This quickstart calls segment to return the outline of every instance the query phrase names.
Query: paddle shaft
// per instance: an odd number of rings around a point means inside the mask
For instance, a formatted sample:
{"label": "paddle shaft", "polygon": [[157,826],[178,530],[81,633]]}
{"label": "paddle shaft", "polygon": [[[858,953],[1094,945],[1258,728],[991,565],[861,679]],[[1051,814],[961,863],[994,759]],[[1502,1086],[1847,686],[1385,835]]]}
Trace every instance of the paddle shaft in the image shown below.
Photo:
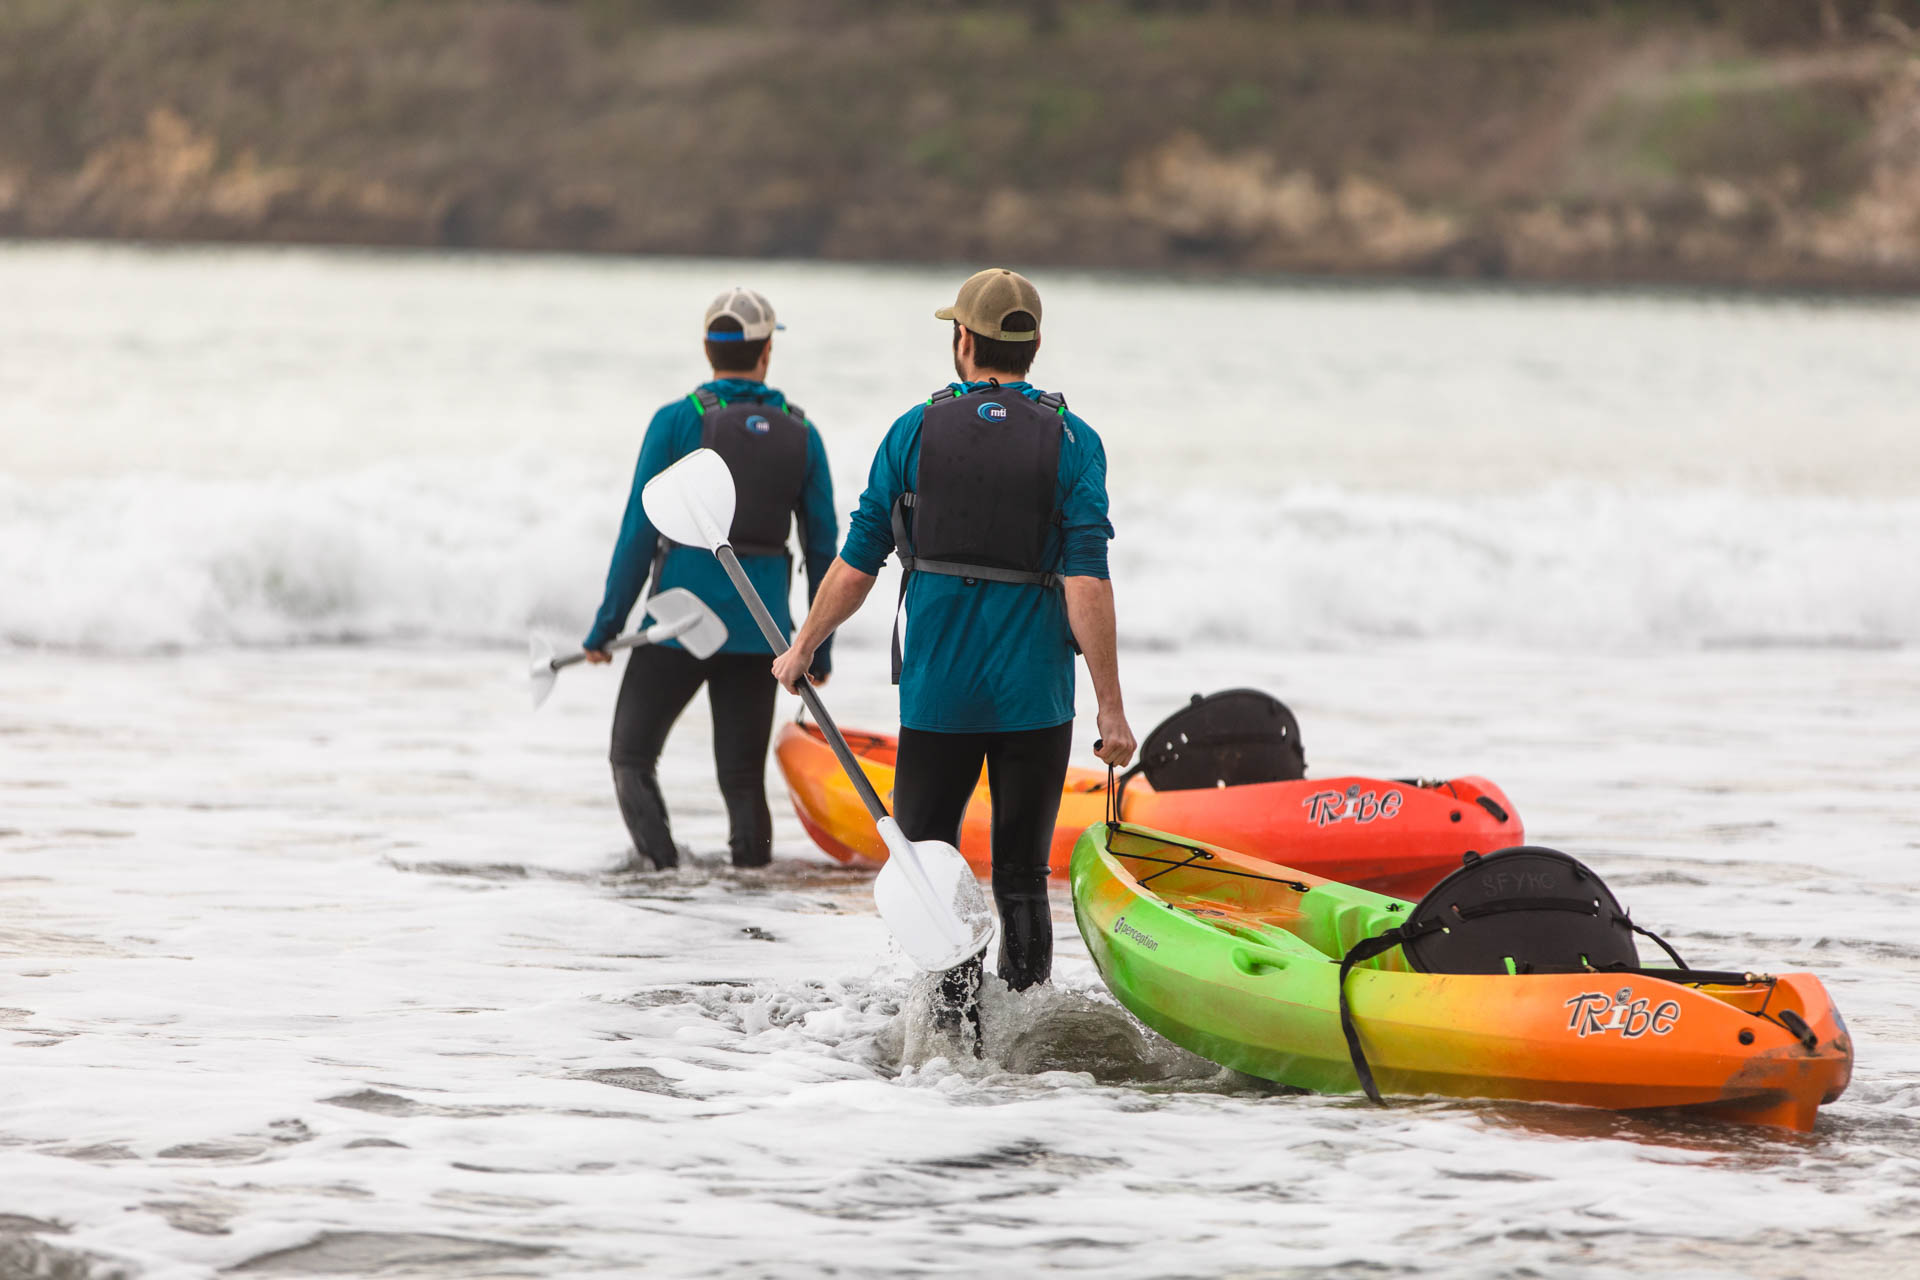
{"label": "paddle shaft", "polygon": [[[699,619],[687,618],[671,624],[660,623],[629,636],[616,639],[605,646],[602,652],[610,653],[644,645],[655,644],[674,638],[693,627]],[[588,656],[584,650],[567,656],[549,659],[549,668],[555,671],[586,661]]]}
{"label": "paddle shaft", "polygon": [[[877,910],[917,963],[930,970],[947,969],[984,949],[991,934],[990,915],[977,885],[958,850],[933,840],[917,846],[891,817],[808,679],[803,674],[796,687],[872,819],[890,855],[874,883]],[[676,541],[711,549],[754,619],[773,654],[785,653],[790,643],[745,573],[728,539],[736,498],[732,476],[724,460],[711,449],[697,449],[648,482],[642,493],[644,507],[655,528]],[[922,857],[922,847],[941,873],[946,888],[938,888]]]}
{"label": "paddle shaft", "polygon": [[[891,816],[810,682],[803,676],[797,690],[872,817],[877,821]],[[723,543],[715,549],[715,553],[775,654],[783,652],[789,647],[789,641],[771,615],[755,588],[746,576],[732,547]]]}

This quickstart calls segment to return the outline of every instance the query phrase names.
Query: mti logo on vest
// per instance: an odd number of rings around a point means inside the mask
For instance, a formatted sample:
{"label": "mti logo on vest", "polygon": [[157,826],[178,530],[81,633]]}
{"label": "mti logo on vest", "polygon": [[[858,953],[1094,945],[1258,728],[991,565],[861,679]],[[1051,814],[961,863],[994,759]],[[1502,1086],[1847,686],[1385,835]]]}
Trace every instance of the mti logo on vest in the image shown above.
{"label": "mti logo on vest", "polygon": [[766,417],[758,415],[753,415],[746,418],[744,425],[748,431],[754,434],[763,436],[769,434],[772,426]]}
{"label": "mti logo on vest", "polygon": [[979,417],[989,421],[1005,421],[1009,415],[1006,406],[993,402],[988,402],[980,405],[977,411]]}

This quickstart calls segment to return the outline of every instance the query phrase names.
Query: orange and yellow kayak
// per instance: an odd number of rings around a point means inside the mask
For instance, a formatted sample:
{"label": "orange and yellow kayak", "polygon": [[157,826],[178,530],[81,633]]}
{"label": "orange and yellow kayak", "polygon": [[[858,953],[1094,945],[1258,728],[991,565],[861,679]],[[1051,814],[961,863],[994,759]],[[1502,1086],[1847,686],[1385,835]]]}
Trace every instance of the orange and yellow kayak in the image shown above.
{"label": "orange and yellow kayak", "polygon": [[[1820,1106],[1837,1098],[1851,1079],[1852,1045],[1844,1023],[1818,979],[1808,973],[1754,976],[1739,984],[1680,983],[1638,972],[1443,974],[1411,972],[1399,950],[1355,966],[1346,983],[1353,1019],[1380,1089],[1385,1093],[1564,1103],[1611,1109],[1698,1107],[1729,1120],[1809,1130]],[[1078,926],[1103,980],[1127,1009],[1167,1039],[1210,1060],[1261,1078],[1320,1092],[1353,1092],[1361,1088],[1339,1024],[1339,960],[1353,944],[1407,920],[1412,904],[1217,847],[1135,828],[1095,825],[1078,840],[1070,875]]]}
{"label": "orange and yellow kayak", "polygon": [[[1125,823],[1193,833],[1196,838],[1278,859],[1304,870],[1382,893],[1417,897],[1459,865],[1464,854],[1524,844],[1523,826],[1504,792],[1483,778],[1469,776],[1439,782],[1348,777],[1265,783],[1187,791],[1155,792],[1143,776],[1136,778],[1121,791],[1121,818]],[[840,861],[884,861],[887,853],[864,807],[816,726],[788,723],[777,733],[775,753],[801,824],[824,851]],[[1065,874],[1079,832],[1107,817],[1107,774],[1097,769],[1069,769],[1052,845],[1052,871]],[[959,850],[979,872],[990,869],[991,798],[984,772],[964,818]],[[892,736],[848,730],[845,736],[877,791],[887,798],[893,786],[896,739]]]}

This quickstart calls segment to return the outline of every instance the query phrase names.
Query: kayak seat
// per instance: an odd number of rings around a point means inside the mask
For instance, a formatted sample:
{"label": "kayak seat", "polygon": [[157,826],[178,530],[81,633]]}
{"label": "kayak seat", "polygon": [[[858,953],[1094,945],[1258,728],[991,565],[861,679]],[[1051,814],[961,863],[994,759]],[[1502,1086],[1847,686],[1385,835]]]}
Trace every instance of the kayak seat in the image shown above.
{"label": "kayak seat", "polygon": [[1189,704],[1157,725],[1143,740],[1139,763],[1122,775],[1120,787],[1142,771],[1155,791],[1168,792],[1297,780],[1305,777],[1305,761],[1296,717],[1282,702],[1263,692],[1244,688],[1193,696]]}
{"label": "kayak seat", "polygon": [[1638,969],[1639,959],[1627,914],[1610,891],[1588,867],[1566,854],[1539,846],[1523,846],[1469,859],[1427,893],[1408,916],[1402,946],[1412,967],[1420,972],[1467,974],[1524,974]]}

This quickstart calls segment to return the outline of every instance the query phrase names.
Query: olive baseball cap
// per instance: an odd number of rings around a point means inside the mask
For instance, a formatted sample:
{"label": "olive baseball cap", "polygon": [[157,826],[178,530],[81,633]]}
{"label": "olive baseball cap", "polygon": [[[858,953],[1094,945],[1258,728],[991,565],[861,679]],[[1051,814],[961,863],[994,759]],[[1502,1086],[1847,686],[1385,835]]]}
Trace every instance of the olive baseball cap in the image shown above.
{"label": "olive baseball cap", "polygon": [[[752,290],[736,287],[719,294],[709,305],[705,314],[706,338],[712,341],[756,341],[770,337],[776,329],[785,329],[784,325],[777,322],[773,308],[764,295]],[[740,324],[740,332],[713,332],[713,322],[722,317],[732,318]]]}
{"label": "olive baseball cap", "polygon": [[[1036,339],[1041,315],[1041,300],[1036,288],[1026,277],[1007,269],[991,268],[973,274],[961,287],[954,303],[935,312],[935,318],[956,321],[978,335],[1002,341],[1022,342]],[[1005,318],[1013,312],[1027,312],[1034,317],[1034,328],[1009,331],[1003,327]]]}

